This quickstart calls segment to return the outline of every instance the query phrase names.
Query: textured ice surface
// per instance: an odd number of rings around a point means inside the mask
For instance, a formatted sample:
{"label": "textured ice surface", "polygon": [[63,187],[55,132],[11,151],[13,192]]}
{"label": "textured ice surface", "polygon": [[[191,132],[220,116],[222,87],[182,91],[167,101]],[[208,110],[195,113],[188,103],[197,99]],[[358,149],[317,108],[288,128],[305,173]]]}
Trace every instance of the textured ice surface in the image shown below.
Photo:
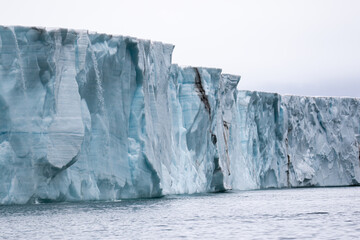
{"label": "textured ice surface", "polygon": [[307,97],[295,96],[282,96],[278,94],[243,91],[239,91],[237,96],[236,129],[231,129],[232,142],[230,151],[232,155],[231,167],[236,175],[231,179],[233,188],[256,188],[316,186],[358,185],[360,181],[359,154],[360,100],[348,98]]}
{"label": "textured ice surface", "polygon": [[229,188],[240,189],[266,188],[270,187],[346,185],[358,184],[360,180],[359,159],[360,125],[359,116],[360,100],[354,99],[297,97],[255,92],[240,92],[236,90],[240,77],[222,74],[220,69],[180,67],[171,63],[172,45],[131,38],[63,29],[48,31],[44,29],[21,27],[0,27],[0,204],[46,201],[113,200],[123,198],[152,197],[170,194],[222,191]]}

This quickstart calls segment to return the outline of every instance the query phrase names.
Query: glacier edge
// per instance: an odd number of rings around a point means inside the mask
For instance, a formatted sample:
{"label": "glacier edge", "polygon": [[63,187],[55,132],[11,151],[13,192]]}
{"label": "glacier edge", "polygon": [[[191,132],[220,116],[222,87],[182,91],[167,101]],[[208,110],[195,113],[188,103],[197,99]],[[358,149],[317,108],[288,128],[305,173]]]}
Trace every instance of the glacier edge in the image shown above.
{"label": "glacier edge", "polygon": [[126,198],[158,197],[162,195],[224,191],[228,189],[247,189],[320,186],[359,185],[360,179],[359,157],[360,145],[360,100],[353,98],[322,98],[293,96],[236,90],[241,77],[222,73],[220,69],[196,67],[181,67],[171,62],[173,45],[127,37],[93,33],[64,29],[48,30],[39,28],[0,27],[0,204],[18,204],[53,201],[111,200]]}

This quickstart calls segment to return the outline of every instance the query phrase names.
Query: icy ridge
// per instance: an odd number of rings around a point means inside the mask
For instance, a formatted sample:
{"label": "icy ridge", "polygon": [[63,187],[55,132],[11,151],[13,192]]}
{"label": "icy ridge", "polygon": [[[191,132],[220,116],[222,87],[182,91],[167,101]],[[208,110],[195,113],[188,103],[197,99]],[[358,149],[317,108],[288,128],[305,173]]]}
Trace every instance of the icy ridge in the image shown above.
{"label": "icy ridge", "polygon": [[177,194],[224,191],[228,189],[250,189],[276,187],[355,185],[359,183],[359,126],[359,99],[316,98],[298,97],[236,90],[240,77],[221,73],[220,69],[181,67],[171,63],[173,45],[127,37],[60,29],[48,31],[44,29],[23,27],[0,27],[0,204],[27,203],[55,201],[110,200],[126,198],[158,197],[167,194]]}

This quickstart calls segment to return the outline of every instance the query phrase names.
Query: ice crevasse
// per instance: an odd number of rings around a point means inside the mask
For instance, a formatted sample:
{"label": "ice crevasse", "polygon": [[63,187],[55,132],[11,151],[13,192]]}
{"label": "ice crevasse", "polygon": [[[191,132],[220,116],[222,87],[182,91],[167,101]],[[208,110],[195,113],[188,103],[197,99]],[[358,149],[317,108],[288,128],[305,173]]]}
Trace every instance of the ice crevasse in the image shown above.
{"label": "ice crevasse", "polygon": [[181,67],[171,62],[173,45],[127,37],[93,33],[64,29],[48,30],[39,28],[19,27],[0,27],[0,204],[27,203],[53,201],[112,200],[126,198],[156,197],[168,194],[176,194],[224,191],[228,189],[248,189],[315,186],[358,185],[360,181],[359,154],[360,130],[360,100],[353,98],[322,98],[293,96],[236,90],[240,77],[221,73],[220,69],[193,67]]}

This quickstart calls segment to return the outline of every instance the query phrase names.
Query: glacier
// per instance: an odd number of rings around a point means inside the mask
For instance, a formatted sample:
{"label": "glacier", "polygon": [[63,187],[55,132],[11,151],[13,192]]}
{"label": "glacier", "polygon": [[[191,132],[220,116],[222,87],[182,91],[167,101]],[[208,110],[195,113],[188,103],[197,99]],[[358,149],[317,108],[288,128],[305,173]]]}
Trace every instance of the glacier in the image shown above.
{"label": "glacier", "polygon": [[41,28],[0,26],[0,204],[17,204],[58,201],[113,200],[132,198],[158,197],[169,194],[186,194],[225,191],[229,189],[254,189],[317,186],[339,186],[360,185],[360,99],[350,98],[283,96],[273,93],[242,91],[237,89],[241,77],[222,73],[221,69],[197,67],[181,67],[171,62],[173,45],[128,37],[94,33],[81,30],[59,29],[48,30]]}

